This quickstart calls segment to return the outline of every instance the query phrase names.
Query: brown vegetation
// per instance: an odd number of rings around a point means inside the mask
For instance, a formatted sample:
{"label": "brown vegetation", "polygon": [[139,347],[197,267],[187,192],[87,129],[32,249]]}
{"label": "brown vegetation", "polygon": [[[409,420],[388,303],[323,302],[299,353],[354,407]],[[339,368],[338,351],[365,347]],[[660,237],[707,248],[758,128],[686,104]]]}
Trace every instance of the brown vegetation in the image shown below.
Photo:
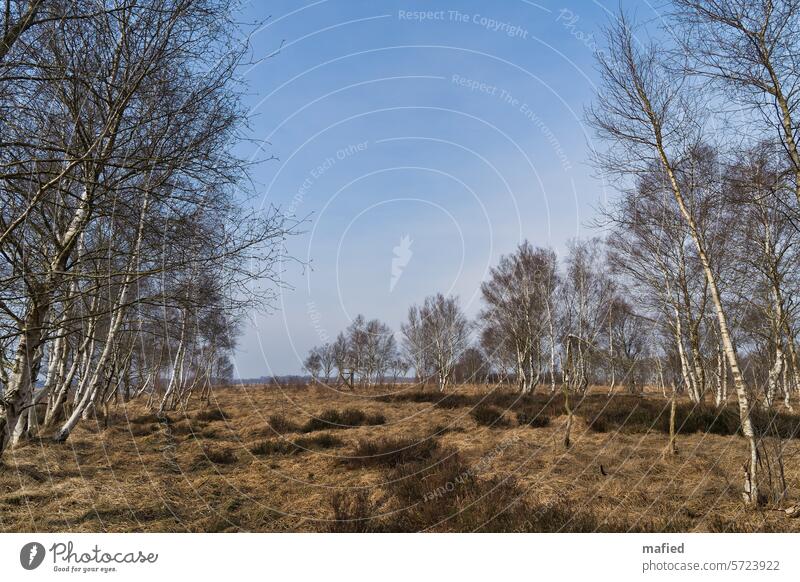
{"label": "brown vegetation", "polygon": [[[562,397],[541,386],[525,397],[509,388],[461,387],[448,394],[406,386],[343,393],[319,386],[286,390],[257,387],[218,390],[214,394],[225,406],[159,416],[148,414],[138,401],[112,411],[115,420],[106,429],[103,419],[82,423],[68,442],[30,441],[9,452],[0,469],[0,531],[718,531],[800,531],[800,521],[777,511],[749,509],[741,503],[742,461],[748,449],[732,411],[679,401],[677,417],[679,455],[665,455],[670,403],[659,394],[606,396],[607,389],[591,390],[582,402],[576,402],[571,447],[566,451],[561,442],[565,419]],[[303,434],[315,417],[328,416],[338,410],[338,426]],[[786,437],[796,436],[800,416],[782,412],[777,423]],[[792,494],[800,490],[800,470],[787,463],[787,481]],[[786,458],[800,454],[800,438],[786,439]],[[503,425],[482,420],[500,412]],[[383,418],[385,425],[365,421]]]}

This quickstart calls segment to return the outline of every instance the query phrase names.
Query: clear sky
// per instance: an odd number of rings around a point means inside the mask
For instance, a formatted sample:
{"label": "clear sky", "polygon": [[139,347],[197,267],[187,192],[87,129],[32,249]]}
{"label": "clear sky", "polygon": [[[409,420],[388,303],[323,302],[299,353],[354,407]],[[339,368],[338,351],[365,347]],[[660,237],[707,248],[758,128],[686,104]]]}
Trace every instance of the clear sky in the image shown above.
{"label": "clear sky", "polygon": [[[524,239],[562,251],[569,238],[592,235],[591,221],[595,208],[611,193],[586,162],[592,136],[582,114],[597,88],[593,56],[599,29],[618,3],[568,0],[536,3],[524,0],[454,1],[252,1],[245,14],[247,20],[271,17],[252,38],[254,58],[265,57],[283,44],[277,55],[259,61],[246,71],[253,137],[270,141],[265,153],[278,159],[257,165],[253,175],[264,202],[308,218],[303,234],[290,240],[289,252],[310,265],[285,264],[283,278],[292,289],[283,290],[273,314],[255,314],[242,339],[236,360],[238,377],[299,373],[308,348],[332,339],[358,313],[382,319],[397,331],[410,305],[437,291],[459,295],[466,312],[473,317],[480,308],[479,286],[490,266]],[[655,14],[644,3],[636,9],[640,18]],[[264,157],[252,144],[247,155]]]}

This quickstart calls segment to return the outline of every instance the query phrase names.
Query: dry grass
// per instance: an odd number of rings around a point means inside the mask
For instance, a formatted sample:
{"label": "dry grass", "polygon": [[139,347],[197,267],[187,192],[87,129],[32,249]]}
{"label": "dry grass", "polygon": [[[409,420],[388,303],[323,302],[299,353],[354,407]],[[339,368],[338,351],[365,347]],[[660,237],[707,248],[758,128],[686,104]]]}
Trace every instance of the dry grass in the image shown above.
{"label": "dry grass", "polygon": [[[136,403],[116,410],[108,428],[85,421],[64,445],[45,440],[30,442],[6,455],[0,468],[0,531],[705,531],[800,531],[800,521],[775,511],[747,511],[739,500],[746,447],[727,411],[695,407],[683,402],[679,408],[678,456],[664,455],[667,402],[654,393],[643,398],[619,394],[609,400],[600,389],[577,408],[570,450],[561,445],[564,421],[561,398],[543,394],[522,398],[511,389],[461,388],[450,395],[404,386],[389,394],[373,391],[339,392],[319,386],[281,390],[252,387],[216,391],[217,406],[156,418]],[[800,438],[787,440],[786,475],[792,498],[800,497]],[[784,436],[797,436],[799,416],[784,414],[773,421]]]}

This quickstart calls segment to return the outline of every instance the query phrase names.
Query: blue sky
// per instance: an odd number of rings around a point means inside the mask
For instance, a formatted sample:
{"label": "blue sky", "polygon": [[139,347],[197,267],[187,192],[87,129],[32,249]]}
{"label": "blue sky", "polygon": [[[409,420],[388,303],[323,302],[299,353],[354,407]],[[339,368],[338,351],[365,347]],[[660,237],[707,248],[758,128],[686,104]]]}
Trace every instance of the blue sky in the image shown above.
{"label": "blue sky", "polygon": [[[586,162],[592,136],[582,117],[597,88],[593,57],[598,30],[618,4],[574,1],[532,3],[523,0],[439,2],[325,0],[312,2],[251,2],[244,20],[271,18],[252,36],[254,58],[265,57],[284,44],[276,56],[259,60],[245,71],[254,138],[270,141],[263,153],[251,144],[245,155],[258,159],[268,153],[278,159],[257,165],[253,172],[261,201],[308,217],[303,234],[290,240],[289,252],[310,265],[285,264],[283,275],[286,285],[273,314],[254,314],[242,338],[236,362],[239,377],[299,373],[308,348],[332,338],[358,313],[384,320],[397,330],[410,305],[437,291],[457,294],[471,317],[480,309],[479,287],[490,266],[524,239],[562,251],[569,238],[593,235],[590,225],[594,210],[611,193]],[[654,12],[642,5],[636,10],[642,18]]]}

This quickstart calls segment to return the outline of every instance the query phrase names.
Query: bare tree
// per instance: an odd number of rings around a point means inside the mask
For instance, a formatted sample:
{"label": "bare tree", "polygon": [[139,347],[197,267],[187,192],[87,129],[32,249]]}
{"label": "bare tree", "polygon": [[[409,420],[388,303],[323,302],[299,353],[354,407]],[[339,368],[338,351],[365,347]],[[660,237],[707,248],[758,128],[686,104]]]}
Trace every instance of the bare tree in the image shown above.
{"label": "bare tree", "polygon": [[[780,164],[776,168],[775,157],[765,155],[765,148],[755,150],[731,166],[726,177],[728,201],[740,211],[742,226],[735,244],[736,258],[741,270],[747,273],[746,284],[742,285],[742,301],[748,303],[750,317],[745,320],[745,326],[757,348],[767,352],[767,377],[765,382],[764,405],[770,409],[779,392],[783,392],[785,406],[790,407],[790,396],[797,386],[797,356],[793,315],[788,298],[794,295],[798,289],[797,256],[798,232],[787,218],[780,201],[784,173]],[[754,318],[754,310],[760,313]]]}
{"label": "bare tree", "polygon": [[433,375],[431,353],[428,349],[428,341],[425,336],[427,329],[421,315],[420,309],[416,305],[409,308],[407,323],[401,325],[401,332],[403,336],[402,348],[406,358],[410,363],[415,372],[417,381],[423,385]]}
{"label": "bare tree", "polygon": [[[453,369],[462,353],[468,346],[470,330],[470,324],[461,310],[456,297],[445,297],[441,293],[427,298],[421,306],[414,306],[410,308],[407,322],[401,325],[405,348],[416,365],[429,361],[440,391],[444,391],[451,379]],[[417,374],[421,374],[418,367]]]}
{"label": "bare tree", "polygon": [[800,70],[797,65],[797,56],[800,52],[800,3],[796,0],[756,0],[748,2],[739,2],[716,0],[675,0],[675,20],[681,25],[679,38],[689,59],[688,64],[692,73],[713,80],[729,101],[732,96],[738,108],[746,107],[753,113],[750,133],[760,139],[777,136],[781,147],[775,150],[786,160],[788,186],[794,195],[793,215],[796,220],[800,208],[800,140],[798,114],[800,95],[797,90],[800,79]]}
{"label": "bare tree", "polygon": [[562,367],[566,389],[583,397],[592,380],[590,375],[595,368],[594,363],[600,360],[601,342],[607,335],[609,316],[615,294],[615,285],[611,278],[605,261],[604,248],[600,239],[595,238],[587,241],[574,240],[570,244],[565,266],[561,291],[562,310],[562,328],[564,355]]}
{"label": "bare tree", "polygon": [[738,399],[742,430],[750,448],[744,495],[749,504],[759,504],[762,498],[759,492],[759,445],[754,430],[750,403],[717,277],[708,254],[708,248],[687,201],[678,173],[679,167],[689,152],[702,142],[703,113],[696,102],[689,98],[691,90],[684,75],[668,65],[665,52],[654,43],[643,44],[641,39],[635,39],[630,24],[623,14],[606,29],[608,52],[599,56],[603,87],[589,116],[600,136],[609,146],[608,151],[597,154],[597,161],[606,171],[631,176],[658,165],[664,173],[676,204],[695,246],[717,319],[722,343],[731,372]]}
{"label": "bare tree", "polygon": [[304,369],[310,374],[314,382],[319,381],[322,368],[322,360],[319,348],[312,348],[310,351],[303,364]]}
{"label": "bare tree", "polygon": [[390,367],[397,358],[397,345],[394,337],[394,333],[388,325],[376,319],[367,322],[365,328],[366,336],[363,373],[364,381],[367,385],[384,382]]}
{"label": "bare tree", "polygon": [[[246,173],[247,164],[232,153],[244,120],[234,79],[247,48],[236,39],[230,4],[223,0],[149,0],[102,3],[43,2],[35,20],[38,43],[18,37],[9,52],[24,54],[26,74],[14,77],[14,90],[0,94],[1,107],[17,109],[21,122],[3,126],[4,145],[0,150],[4,202],[0,216],[0,323],[8,366],[0,406],[0,453],[9,441],[31,432],[30,407],[49,394],[45,426],[63,421],[54,438],[64,441],[77,423],[127,390],[133,373],[146,380],[137,393],[155,393],[165,369],[171,378],[160,408],[186,404],[195,387],[208,396],[213,368],[228,375],[227,354],[234,344],[232,331],[243,308],[271,304],[285,237],[293,231],[291,220],[273,209],[262,215],[249,210],[238,190]],[[161,346],[150,351],[158,360],[148,364],[136,336],[157,329],[140,318],[153,304],[162,304],[167,331],[159,333]],[[43,359],[47,359],[45,386],[34,393],[34,387]],[[7,3],[5,33],[13,28],[9,18],[21,15]],[[174,358],[163,357],[174,337],[178,348]]]}
{"label": "bare tree", "polygon": [[490,368],[489,363],[481,350],[475,347],[468,347],[462,354],[454,368],[453,375],[454,382],[476,384],[483,383],[490,372]]}
{"label": "bare tree", "polygon": [[331,344],[327,343],[317,348],[319,356],[321,374],[324,382],[328,382],[330,379],[335,366],[335,359],[333,350]]}
{"label": "bare tree", "polygon": [[394,334],[390,327],[376,319],[367,321],[363,315],[357,315],[345,331],[338,335],[335,343],[313,348],[305,362],[305,367],[316,378],[321,371],[327,380],[334,368],[338,370],[339,379],[353,389],[356,380],[365,386],[384,382],[390,370],[398,365],[399,357]]}
{"label": "bare tree", "polygon": [[545,341],[552,319],[554,287],[555,255],[551,250],[535,249],[525,240],[512,254],[501,257],[498,266],[491,269],[489,280],[480,285],[486,308],[479,314],[484,326],[495,328],[495,333],[504,337],[504,342],[496,347],[512,350],[515,362],[516,378],[521,391],[525,393],[531,392],[542,378],[545,367],[543,353]]}

